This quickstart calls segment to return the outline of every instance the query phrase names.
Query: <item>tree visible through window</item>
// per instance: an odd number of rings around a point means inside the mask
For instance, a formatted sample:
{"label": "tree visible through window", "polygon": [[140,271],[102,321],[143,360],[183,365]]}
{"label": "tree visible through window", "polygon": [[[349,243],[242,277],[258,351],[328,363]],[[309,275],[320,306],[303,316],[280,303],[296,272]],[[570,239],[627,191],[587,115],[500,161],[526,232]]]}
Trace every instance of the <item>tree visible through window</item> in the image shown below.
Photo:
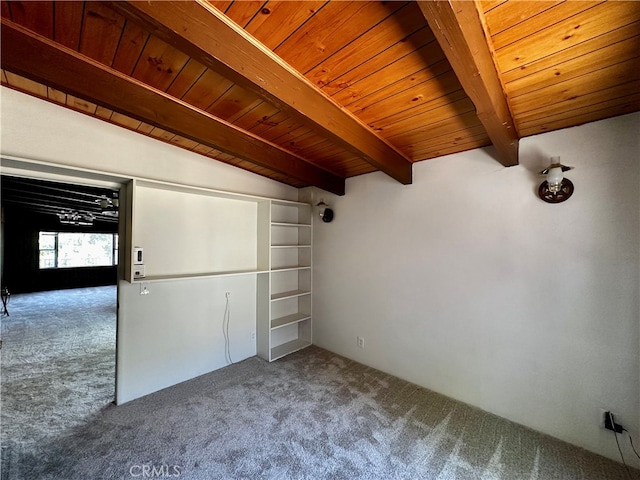
{"label": "tree visible through window", "polygon": [[56,268],[57,234],[50,232],[40,232],[39,239],[39,266],[41,269],[46,268]]}
{"label": "tree visible through window", "polygon": [[88,233],[46,232],[40,232],[39,237],[39,269],[56,268],[63,268],[117,265],[118,249],[118,234]]}

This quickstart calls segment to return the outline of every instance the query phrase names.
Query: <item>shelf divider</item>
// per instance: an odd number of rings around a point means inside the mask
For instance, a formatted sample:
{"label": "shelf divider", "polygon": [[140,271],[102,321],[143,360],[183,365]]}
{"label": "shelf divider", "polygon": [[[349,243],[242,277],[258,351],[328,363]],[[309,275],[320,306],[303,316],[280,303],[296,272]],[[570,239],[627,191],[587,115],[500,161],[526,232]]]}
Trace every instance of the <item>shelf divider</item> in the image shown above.
{"label": "shelf divider", "polygon": [[304,270],[312,268],[309,266],[300,265],[298,266],[285,267],[273,268],[272,267],[271,272],[283,272],[287,271]]}
{"label": "shelf divider", "polygon": [[271,361],[272,361],[307,347],[311,345],[311,341],[297,339],[272,348],[271,349]]}
{"label": "shelf divider", "polygon": [[288,227],[311,227],[311,224],[290,223],[288,222],[271,222],[272,227],[273,226]]}
{"label": "shelf divider", "polygon": [[306,295],[310,295],[311,293],[310,291],[296,290],[292,290],[294,291],[289,291],[277,293],[271,293],[271,299],[272,301],[303,296]]}
{"label": "shelf divider", "polygon": [[204,278],[223,277],[247,275],[256,275],[270,272],[267,270],[240,270],[236,271],[218,272],[213,272],[181,274],[154,275],[152,276],[140,277],[134,278],[132,283],[141,283],[166,281],[181,280]]}
{"label": "shelf divider", "polygon": [[307,320],[311,318],[311,314],[299,313],[289,315],[285,316],[271,320],[271,330],[275,329]]}

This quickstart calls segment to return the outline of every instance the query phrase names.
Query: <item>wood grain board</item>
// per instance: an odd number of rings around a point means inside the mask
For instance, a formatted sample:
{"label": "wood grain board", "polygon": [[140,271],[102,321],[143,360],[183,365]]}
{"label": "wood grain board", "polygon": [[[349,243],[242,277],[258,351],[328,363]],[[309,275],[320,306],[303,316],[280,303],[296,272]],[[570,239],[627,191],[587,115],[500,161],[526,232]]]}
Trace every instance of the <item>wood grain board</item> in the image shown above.
{"label": "wood grain board", "polygon": [[504,2],[484,12],[495,49],[496,59],[501,71],[507,97],[521,135],[529,135],[566,127],[633,111],[637,106],[635,81],[640,79],[640,4],[636,2],[617,2],[576,1],[566,2]]}

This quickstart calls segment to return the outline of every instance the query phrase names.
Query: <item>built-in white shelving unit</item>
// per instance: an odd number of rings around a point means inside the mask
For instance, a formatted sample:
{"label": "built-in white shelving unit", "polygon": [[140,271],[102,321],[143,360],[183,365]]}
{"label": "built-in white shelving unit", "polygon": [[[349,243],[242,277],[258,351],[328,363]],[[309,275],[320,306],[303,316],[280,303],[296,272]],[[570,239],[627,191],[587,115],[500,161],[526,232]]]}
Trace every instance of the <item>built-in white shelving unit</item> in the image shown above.
{"label": "built-in white shelving unit", "polygon": [[258,288],[258,294],[269,301],[260,303],[269,307],[259,312],[258,327],[258,355],[271,361],[308,346],[312,344],[311,286],[312,274],[312,234],[311,205],[303,203],[271,200],[269,210],[269,275]]}
{"label": "built-in white shelving unit", "polygon": [[134,247],[142,247],[144,251],[145,276],[136,278],[131,254],[126,268],[131,283],[170,281],[186,279],[243,275],[254,275],[256,279],[256,344],[258,356],[272,361],[312,344],[311,286],[312,282],[312,225],[311,204],[258,197],[161,182],[134,180],[127,190],[127,243],[132,253]]}

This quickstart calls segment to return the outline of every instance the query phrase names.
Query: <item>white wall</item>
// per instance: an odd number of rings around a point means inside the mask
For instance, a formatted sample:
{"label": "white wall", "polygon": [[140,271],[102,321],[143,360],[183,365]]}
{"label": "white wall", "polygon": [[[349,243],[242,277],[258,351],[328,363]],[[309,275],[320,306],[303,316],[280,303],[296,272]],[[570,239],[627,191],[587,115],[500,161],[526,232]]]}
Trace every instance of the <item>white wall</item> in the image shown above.
{"label": "white wall", "polygon": [[144,248],[145,272],[147,276],[170,276],[246,270],[257,270],[257,233],[258,221],[257,202],[244,201],[185,192],[138,186],[135,190],[133,230],[133,244]]}
{"label": "white wall", "polygon": [[[256,329],[256,276],[234,276],[226,277],[147,283],[136,285],[121,282],[119,289],[118,350],[118,403],[130,400],[226,366],[223,326],[226,307],[225,293],[230,291],[229,336],[229,352],[233,363],[256,355],[256,345],[251,335]],[[149,295],[139,295],[142,288],[148,288]]]}
{"label": "white wall", "polygon": [[[640,113],[520,140],[520,166],[505,168],[489,156],[489,150],[481,149],[414,164],[414,184],[404,187],[379,172],[348,179],[345,197],[315,194],[335,207],[335,220],[328,225],[317,221],[314,232],[314,343],[323,347],[428,388],[609,457],[619,459],[613,435],[598,426],[600,406],[613,410],[620,422],[640,440],[640,413],[639,213]],[[549,156],[560,155],[563,163],[577,167],[566,175],[575,183],[575,194],[565,203],[551,206],[538,199],[536,192],[542,178],[535,173],[547,166]],[[623,440],[628,461],[633,461],[627,438]],[[365,349],[356,348],[357,335],[365,338]]]}
{"label": "white wall", "polygon": [[[230,345],[232,361],[238,361],[256,354],[255,340],[251,340],[251,332],[255,331],[256,309],[256,280],[254,276],[171,281],[145,284],[150,291],[149,295],[140,296],[140,287],[121,280],[118,286],[118,302],[117,401],[121,403],[224,366],[225,361],[222,325],[225,307],[225,292],[231,292]],[[0,151],[2,155],[109,173],[124,180],[135,177],[167,181],[240,193],[292,200],[297,200],[297,189],[204,157],[84,115],[2,87],[0,91],[1,113]]]}
{"label": "white wall", "polygon": [[98,170],[120,175],[167,181],[240,193],[292,200],[297,200],[297,189],[245,171],[105,122],[3,87],[0,90],[0,146],[2,154],[81,168]]}

